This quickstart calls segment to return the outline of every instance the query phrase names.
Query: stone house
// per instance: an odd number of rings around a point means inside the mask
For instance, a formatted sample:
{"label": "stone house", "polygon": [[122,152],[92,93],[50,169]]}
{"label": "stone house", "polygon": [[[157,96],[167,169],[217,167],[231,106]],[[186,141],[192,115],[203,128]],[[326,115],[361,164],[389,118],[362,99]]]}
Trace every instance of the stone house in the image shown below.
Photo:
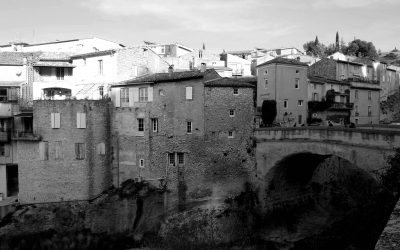
{"label": "stone house", "polygon": [[[112,87],[112,100],[115,107],[113,113],[113,130],[114,166],[113,166],[116,185],[130,178],[140,178],[152,181],[157,185],[166,185],[172,191],[171,199],[183,206],[187,200],[197,199],[216,195],[222,191],[229,193],[238,191],[250,176],[248,171],[252,163],[252,155],[251,138],[253,126],[253,85],[242,81],[220,77],[214,70],[159,73],[122,82]],[[241,177],[239,182],[232,182],[234,176]],[[216,179],[223,180],[220,184],[214,184]]]}

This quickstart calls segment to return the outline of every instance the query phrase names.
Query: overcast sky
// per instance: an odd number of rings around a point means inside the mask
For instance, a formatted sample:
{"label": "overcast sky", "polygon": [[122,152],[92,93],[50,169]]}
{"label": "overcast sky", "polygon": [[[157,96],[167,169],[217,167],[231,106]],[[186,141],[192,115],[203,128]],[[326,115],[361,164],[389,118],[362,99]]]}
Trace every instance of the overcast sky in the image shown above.
{"label": "overcast sky", "polygon": [[306,41],[313,40],[317,34],[320,41],[326,44],[334,43],[337,30],[345,42],[352,41],[354,37],[373,42],[377,48],[386,51],[400,46],[400,0],[229,0],[1,0],[0,15],[0,44],[6,44],[10,41],[21,40],[29,43],[89,37],[94,36],[118,42],[128,46],[140,44],[145,40],[162,43],[169,42],[179,42],[194,48],[200,48],[204,42],[207,48],[218,48],[228,50],[251,49],[255,47],[274,48],[292,46],[301,48]]}

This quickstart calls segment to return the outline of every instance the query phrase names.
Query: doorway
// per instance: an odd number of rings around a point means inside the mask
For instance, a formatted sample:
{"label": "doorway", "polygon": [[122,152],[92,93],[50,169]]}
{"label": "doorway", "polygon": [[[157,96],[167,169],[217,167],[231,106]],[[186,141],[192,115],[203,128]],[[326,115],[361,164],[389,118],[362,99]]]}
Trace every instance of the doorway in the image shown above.
{"label": "doorway", "polygon": [[6,168],[7,187],[7,195],[8,197],[13,196],[17,196],[19,191],[18,174],[18,165],[7,165]]}

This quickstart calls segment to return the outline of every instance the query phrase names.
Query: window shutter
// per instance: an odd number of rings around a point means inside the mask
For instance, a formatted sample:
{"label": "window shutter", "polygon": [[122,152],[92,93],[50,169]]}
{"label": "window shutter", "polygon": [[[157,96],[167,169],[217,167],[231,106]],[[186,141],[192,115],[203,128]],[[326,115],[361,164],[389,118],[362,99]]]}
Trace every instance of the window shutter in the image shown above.
{"label": "window shutter", "polygon": [[86,128],[86,113],[81,113],[80,115],[81,121],[81,125],[80,123],[81,127],[82,128]]}
{"label": "window shutter", "polygon": [[60,128],[60,113],[54,113],[54,128]]}
{"label": "window shutter", "polygon": [[129,88],[129,105],[130,107],[134,106],[134,92],[133,88]]}
{"label": "window shutter", "polygon": [[139,102],[139,89],[137,88],[133,88],[133,98],[134,102]]}
{"label": "window shutter", "polygon": [[192,96],[193,98],[192,93],[192,87],[186,87],[186,99],[188,100],[192,100]]}
{"label": "window shutter", "polygon": [[8,145],[4,145],[4,155],[5,157],[9,157],[10,155],[10,146]]}
{"label": "window shutter", "polygon": [[44,144],[45,143],[41,142],[39,144],[39,150],[40,160],[44,160]]}
{"label": "window shutter", "polygon": [[76,119],[77,123],[77,128],[81,128],[81,124],[80,113],[77,113]]}
{"label": "window shutter", "polygon": [[153,87],[149,87],[148,90],[148,102],[152,102],[153,100]]}
{"label": "window shutter", "polygon": [[51,128],[55,128],[55,113],[51,113]]}
{"label": "window shutter", "polygon": [[120,88],[112,88],[111,90],[111,94],[112,100],[115,106],[116,107],[120,107]]}

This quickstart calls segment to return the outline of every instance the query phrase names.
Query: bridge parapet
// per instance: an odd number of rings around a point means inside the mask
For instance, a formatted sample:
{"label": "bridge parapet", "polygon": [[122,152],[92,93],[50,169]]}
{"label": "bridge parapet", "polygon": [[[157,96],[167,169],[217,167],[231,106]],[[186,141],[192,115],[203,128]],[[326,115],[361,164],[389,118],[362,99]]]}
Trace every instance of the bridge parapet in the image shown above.
{"label": "bridge parapet", "polygon": [[350,144],[364,147],[368,147],[386,149],[392,149],[396,147],[400,147],[400,130],[389,130],[353,128],[323,127],[292,127],[288,128],[280,127],[275,127],[273,128],[260,128],[255,130],[254,134],[257,142],[281,140],[287,140],[323,142],[334,144]]}

